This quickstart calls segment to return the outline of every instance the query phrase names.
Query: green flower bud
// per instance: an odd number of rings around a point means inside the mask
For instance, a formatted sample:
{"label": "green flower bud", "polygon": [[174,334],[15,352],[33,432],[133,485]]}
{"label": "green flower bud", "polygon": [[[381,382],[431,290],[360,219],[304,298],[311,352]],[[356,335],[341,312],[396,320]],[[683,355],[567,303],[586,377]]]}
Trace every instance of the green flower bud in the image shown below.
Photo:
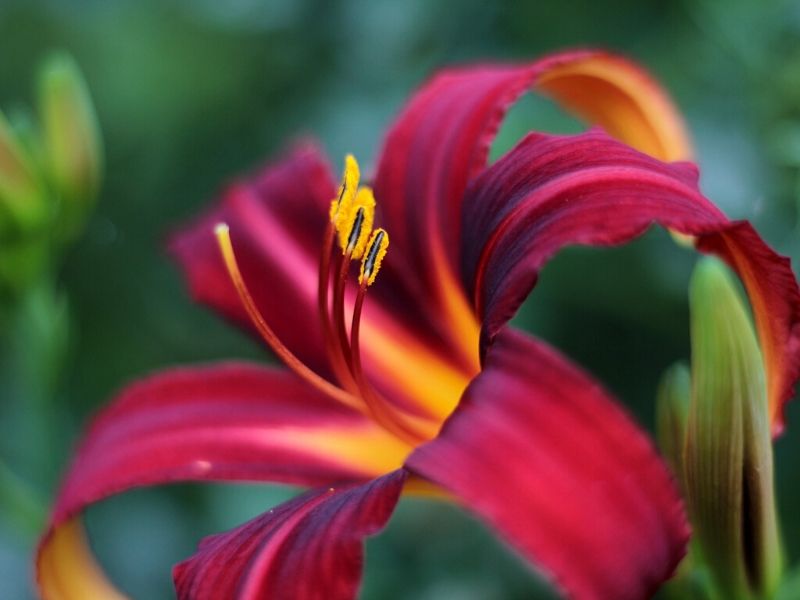
{"label": "green flower bud", "polygon": [[37,225],[47,213],[47,206],[42,183],[37,174],[31,159],[4,115],[0,111],[0,224],[0,232],[5,238],[11,230],[16,233],[29,229]]}
{"label": "green flower bud", "polygon": [[717,596],[726,600],[773,598],[780,579],[782,560],[773,487],[773,460],[762,357],[749,316],[732,277],[722,262],[710,258],[701,260],[693,276],[690,291],[692,360],[692,391],[687,424],[684,469],[687,502],[700,556],[710,572]]}
{"label": "green flower bud", "polygon": [[86,84],[75,62],[68,55],[58,54],[51,57],[42,68],[39,89],[39,99],[46,164],[55,189],[63,201],[59,222],[65,236],[70,237],[79,231],[99,191],[102,168],[102,147],[98,124]]}
{"label": "green flower bud", "polygon": [[691,385],[689,369],[684,363],[677,363],[668,369],[664,374],[659,385],[656,404],[656,435],[658,443],[671,468],[681,483],[683,478],[683,467],[686,425],[690,403]]}

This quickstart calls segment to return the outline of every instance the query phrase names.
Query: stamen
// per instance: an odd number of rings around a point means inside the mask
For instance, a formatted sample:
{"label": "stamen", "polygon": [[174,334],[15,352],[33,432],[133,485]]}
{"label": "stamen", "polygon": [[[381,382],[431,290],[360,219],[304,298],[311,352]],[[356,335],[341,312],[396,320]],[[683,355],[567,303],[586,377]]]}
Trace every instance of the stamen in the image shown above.
{"label": "stamen", "polygon": [[362,412],[366,411],[362,399],[334,385],[314,372],[286,347],[270,327],[258,309],[241,275],[231,242],[228,224],[220,223],[215,226],[214,231],[227,271],[242,304],[255,327],[269,346],[275,353],[290,369],[317,389],[343,404]]}
{"label": "stamen", "polygon": [[348,365],[348,369],[352,372],[352,357],[345,322],[345,304],[344,302],[347,278],[351,260],[350,254],[345,249],[345,255],[339,258],[338,267],[338,274],[335,279],[332,313],[333,324],[336,332],[335,338],[338,342],[339,349],[345,363]]}
{"label": "stamen", "polygon": [[429,436],[424,435],[409,422],[405,414],[392,405],[375,390],[364,375],[360,355],[359,335],[362,310],[368,286],[367,282],[362,280],[357,294],[354,307],[350,335],[351,359],[353,376],[372,416],[383,428],[401,438],[414,445],[427,440]]}
{"label": "stamen", "polygon": [[347,239],[347,243],[345,253],[348,253],[352,255],[359,238],[361,234],[364,222],[364,208],[360,207],[356,212],[350,232]]}
{"label": "stamen", "polygon": [[335,284],[333,300],[333,325],[341,354],[341,358],[336,360],[344,363],[351,367],[351,355],[345,321],[344,300],[347,276],[351,260],[359,258],[363,255],[374,219],[375,201],[371,188],[363,187],[358,190],[349,214],[340,218],[338,225],[339,242],[342,250],[342,256],[339,263],[339,273],[335,280]]}
{"label": "stamen", "polygon": [[329,281],[332,268],[332,253],[336,232],[333,224],[329,223],[324,237],[319,268],[318,291],[318,312],[322,329],[322,336],[330,365],[336,378],[345,389],[353,393],[357,388],[350,372],[350,368],[345,359],[334,336],[329,310],[328,297]]}
{"label": "stamen", "polygon": [[[350,372],[349,357],[349,348],[343,320],[344,306],[343,298],[344,288],[343,283],[341,293],[335,290],[333,302],[333,320],[328,313],[328,286],[331,272],[344,271],[335,281],[336,290],[339,290],[339,282],[346,274],[351,257],[355,252],[359,257],[363,251],[363,247],[372,227],[375,203],[373,195],[370,188],[358,188],[360,173],[357,161],[351,154],[345,158],[345,168],[337,199],[332,201],[330,211],[330,223],[326,232],[320,263],[320,270],[318,284],[318,305],[327,354],[337,379],[347,389],[354,392],[356,387]],[[331,263],[332,238],[337,234],[345,257],[338,267]],[[342,314],[342,324],[338,323],[338,314]],[[333,330],[334,326],[336,330],[335,336]]]}
{"label": "stamen", "polygon": [[368,249],[362,261],[359,278],[359,284],[369,286],[373,284],[388,249],[389,241],[388,233],[383,228],[378,228],[372,234],[367,245]]}
{"label": "stamen", "polygon": [[342,214],[337,224],[340,246],[344,255],[350,254],[353,259],[361,259],[373,226],[375,207],[375,200],[371,187],[360,187],[348,215]]}

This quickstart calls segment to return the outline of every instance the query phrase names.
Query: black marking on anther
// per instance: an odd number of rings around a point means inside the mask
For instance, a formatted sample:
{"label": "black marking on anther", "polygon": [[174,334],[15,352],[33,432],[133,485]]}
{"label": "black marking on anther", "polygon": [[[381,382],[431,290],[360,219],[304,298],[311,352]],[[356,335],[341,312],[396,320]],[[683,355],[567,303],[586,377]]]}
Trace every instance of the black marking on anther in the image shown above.
{"label": "black marking on anther", "polygon": [[342,200],[347,188],[347,184],[346,179],[344,179],[341,186],[341,190],[338,198],[337,205],[338,206],[342,205],[341,204]]}
{"label": "black marking on anther", "polygon": [[364,276],[369,279],[375,266],[375,262],[384,237],[385,237],[385,232],[381,230],[376,235],[374,240],[367,253],[364,265]]}
{"label": "black marking on anther", "polygon": [[347,247],[348,251],[352,251],[354,249],[360,235],[364,219],[364,208],[360,207],[357,211],[348,239],[348,243]]}

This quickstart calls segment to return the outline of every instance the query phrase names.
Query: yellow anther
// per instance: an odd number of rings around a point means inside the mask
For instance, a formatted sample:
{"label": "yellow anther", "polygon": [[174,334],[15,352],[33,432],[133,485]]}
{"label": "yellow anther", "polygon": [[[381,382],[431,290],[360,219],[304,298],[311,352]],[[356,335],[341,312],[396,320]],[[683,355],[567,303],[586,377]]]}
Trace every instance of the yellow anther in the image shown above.
{"label": "yellow anther", "polygon": [[372,233],[367,246],[367,250],[362,260],[359,278],[359,283],[369,286],[373,284],[387,251],[389,244],[389,237],[387,232],[383,228],[378,228]]}
{"label": "yellow anther", "polygon": [[341,220],[349,215],[351,207],[356,196],[360,179],[360,170],[357,162],[353,155],[349,154],[345,156],[345,164],[341,182],[336,198],[331,203],[329,214],[331,222],[338,228]]}
{"label": "yellow anther", "polygon": [[344,255],[350,253],[351,259],[358,259],[362,257],[373,226],[375,207],[375,200],[371,187],[360,187],[347,215],[342,215],[337,227],[340,246]]}

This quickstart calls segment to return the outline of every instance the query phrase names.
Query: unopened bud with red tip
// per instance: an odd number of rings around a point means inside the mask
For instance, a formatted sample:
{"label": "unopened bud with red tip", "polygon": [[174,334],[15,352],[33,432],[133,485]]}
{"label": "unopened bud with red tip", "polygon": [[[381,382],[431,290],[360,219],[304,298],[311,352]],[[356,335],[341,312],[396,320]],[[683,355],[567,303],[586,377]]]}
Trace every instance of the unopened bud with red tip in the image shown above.
{"label": "unopened bud with red tip", "polygon": [[702,259],[693,276],[690,291],[692,364],[691,379],[691,399],[686,426],[684,476],[690,517],[702,560],[708,566],[718,598],[733,600],[766,599],[773,597],[781,576],[782,560],[774,495],[772,451],[763,361],[749,315],[728,269],[719,260]]}
{"label": "unopened bud with red tip", "polygon": [[46,166],[55,189],[62,199],[62,210],[58,218],[66,236],[73,235],[79,231],[98,193],[101,179],[103,156],[101,139],[93,105],[84,80],[74,60],[65,54],[56,54],[46,61],[41,72],[39,90],[39,102]]}

